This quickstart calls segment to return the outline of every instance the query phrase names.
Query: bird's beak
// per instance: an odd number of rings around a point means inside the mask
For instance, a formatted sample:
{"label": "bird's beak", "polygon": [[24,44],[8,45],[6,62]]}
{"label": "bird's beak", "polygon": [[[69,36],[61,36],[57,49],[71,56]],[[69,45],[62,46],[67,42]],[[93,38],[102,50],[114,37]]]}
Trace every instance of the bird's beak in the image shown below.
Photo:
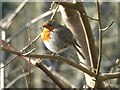
{"label": "bird's beak", "polygon": [[46,27],[46,25],[41,25],[44,27]]}
{"label": "bird's beak", "polygon": [[49,26],[48,25],[46,22],[41,26],[45,27]]}

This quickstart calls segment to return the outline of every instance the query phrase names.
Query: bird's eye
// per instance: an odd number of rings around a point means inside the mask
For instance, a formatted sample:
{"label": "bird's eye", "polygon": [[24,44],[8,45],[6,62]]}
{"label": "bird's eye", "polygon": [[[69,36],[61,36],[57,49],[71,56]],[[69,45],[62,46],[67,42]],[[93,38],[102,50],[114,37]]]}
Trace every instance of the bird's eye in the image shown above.
{"label": "bird's eye", "polygon": [[49,26],[52,26],[50,23]]}

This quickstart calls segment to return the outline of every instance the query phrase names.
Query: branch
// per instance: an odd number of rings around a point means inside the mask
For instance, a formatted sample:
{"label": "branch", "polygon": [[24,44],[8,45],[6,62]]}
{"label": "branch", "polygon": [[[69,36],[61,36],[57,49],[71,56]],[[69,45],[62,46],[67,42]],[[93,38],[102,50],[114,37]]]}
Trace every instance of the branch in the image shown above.
{"label": "branch", "polygon": [[[92,72],[93,71],[87,69],[76,63],[72,61],[68,60],[65,58],[60,56],[46,55],[32,54],[29,54],[25,55],[25,57],[39,58],[42,58],[40,59],[45,58],[50,58],[50,60],[54,60],[55,59],[63,62],[76,68],[86,73],[91,76],[95,77],[96,75],[96,74]],[[8,49],[4,47],[2,47],[2,50],[19,56],[24,56],[23,54],[23,53],[13,50]],[[35,61],[31,61],[31,62],[34,66],[36,63]]]}
{"label": "branch", "polygon": [[14,38],[21,34],[25,29],[26,31],[28,27],[34,24],[43,18],[44,18],[53,13],[54,12],[56,11],[54,10],[50,10],[52,11],[48,11],[33,19],[26,23],[25,26],[21,27],[17,32],[7,39],[7,42],[9,42]]}
{"label": "branch", "polygon": [[[91,17],[87,15],[86,16],[90,19],[96,21],[98,21],[98,19]],[[84,13],[84,15],[85,15],[85,14]]]}
{"label": "branch", "polygon": [[109,26],[103,29],[102,30],[102,31],[106,31],[107,30],[113,25],[114,21],[112,21],[109,25]]}
{"label": "branch", "polygon": [[0,21],[0,25],[1,23],[0,27],[4,29],[10,28],[8,27],[12,24],[13,20],[17,15],[20,11],[21,9],[22,11],[22,9],[26,4],[29,0],[24,0],[18,7],[11,15],[12,16],[8,16],[10,17],[6,20],[7,21],[3,23],[3,20]]}
{"label": "branch", "polygon": [[[24,57],[26,57],[41,58],[50,58],[50,60],[54,60],[53,59],[61,61],[69,65],[73,66],[73,67],[78,69],[86,73],[91,76],[96,77],[96,74],[89,70],[74,62],[66,59],[63,57],[59,56],[45,55],[31,54],[29,54]],[[98,78],[98,79],[105,80],[109,79],[118,78],[120,75],[119,71],[118,73],[114,73],[108,74],[110,73],[106,74],[108,73],[103,73],[101,76],[99,73]],[[10,53],[15,54],[19,56],[23,56],[22,53],[17,51],[13,50],[3,47],[2,46],[2,50]],[[31,62],[30,60],[31,64],[36,66],[36,61],[31,60]],[[28,62],[30,61],[26,59],[23,60],[26,60]],[[40,63],[40,67],[43,67],[41,65]],[[39,67],[38,63],[37,64]]]}
{"label": "branch", "polygon": [[41,63],[36,63],[35,67],[36,65],[38,67],[43,71],[56,83],[61,89],[62,90],[64,90],[64,86],[60,83],[58,79],[56,79],[56,78],[45,66]]}
{"label": "branch", "polygon": [[[24,73],[23,73],[15,78],[9,83],[5,86],[5,88],[9,88],[18,80],[26,75],[26,76],[30,73],[28,72]],[[36,69],[32,70],[31,69],[31,74],[34,70]]]}
{"label": "branch", "polygon": [[[27,90],[29,88],[28,84],[27,75],[25,73],[24,77]],[[22,64],[21,64],[19,60],[20,67],[24,75],[25,71],[23,68]],[[29,73],[28,74],[29,76]]]}
{"label": "branch", "polygon": [[[19,51],[22,52],[28,48],[29,48],[29,46],[33,44],[36,40],[38,40],[41,35],[39,33],[39,35],[34,38],[36,39],[34,39],[27,45],[22,49]],[[0,42],[2,45],[8,48],[12,49],[12,48],[9,44],[2,40],[2,42],[0,39]],[[16,56],[11,59],[13,60],[11,60],[3,66],[1,67],[0,68],[0,69],[3,68],[9,64],[14,61],[15,57],[16,58],[18,57]],[[33,50],[27,53],[24,54],[28,54],[34,51],[35,49],[36,48],[32,49]],[[3,45],[3,44],[4,44],[5,45]]]}
{"label": "branch", "polygon": [[103,76],[104,76],[103,80],[107,80],[111,79],[120,78],[120,72],[117,72],[113,73],[104,73],[100,75]]}
{"label": "branch", "polygon": [[56,14],[59,7],[59,3],[56,7],[56,8],[53,14],[50,19],[51,20],[53,20]]}
{"label": "branch", "polygon": [[[37,63],[37,62],[33,60],[29,60],[30,56],[29,58],[22,57],[20,54],[19,57],[33,65],[39,68],[47,74],[55,83],[57,85],[63,90],[65,89],[63,89],[64,87],[63,86],[57,78],[56,80],[56,78],[45,66],[41,63]],[[18,78],[14,79],[8,86],[7,84],[7,88],[9,85],[9,87],[13,84],[19,79]],[[26,74],[29,75],[29,72]],[[22,76],[21,75],[21,77],[22,77]]]}
{"label": "branch", "polygon": [[[27,58],[29,59],[28,66],[29,76],[28,74],[27,81],[28,83],[27,84],[29,89],[31,85],[31,63],[30,62],[31,58]],[[28,46],[29,50],[29,53],[26,54],[28,54],[32,53],[36,48],[35,48],[31,50],[31,44],[30,46],[31,39],[31,35],[30,28],[29,26],[27,31],[28,31],[27,35],[28,33],[28,42],[29,48]]]}
{"label": "branch", "polygon": [[70,81],[62,76],[58,73],[52,70],[51,69],[51,73],[53,73],[56,78],[63,84],[68,88],[70,87],[71,88],[76,88]]}
{"label": "branch", "polygon": [[86,42],[87,44],[89,57],[90,59],[91,67],[96,68],[97,64],[97,58],[96,49],[94,41],[94,39],[91,27],[88,19],[86,15],[87,15],[87,14],[84,8],[83,2],[79,2],[77,3],[76,4],[77,10],[78,10],[81,16],[82,21],[84,25],[84,30],[86,38]]}
{"label": "branch", "polygon": [[[99,82],[98,77],[100,69],[102,57],[102,30],[100,29],[102,29],[101,16],[99,2],[99,0],[97,0],[97,4],[98,16],[99,30],[99,52],[98,59],[97,70],[96,74],[97,74],[94,88],[95,90],[99,85],[98,84]],[[103,85],[103,87],[104,87],[104,86]]]}

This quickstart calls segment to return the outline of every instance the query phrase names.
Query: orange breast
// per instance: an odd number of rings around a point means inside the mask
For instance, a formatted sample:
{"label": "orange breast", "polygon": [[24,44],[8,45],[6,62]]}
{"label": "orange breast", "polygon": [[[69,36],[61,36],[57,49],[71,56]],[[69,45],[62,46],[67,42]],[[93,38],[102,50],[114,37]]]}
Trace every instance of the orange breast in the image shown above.
{"label": "orange breast", "polygon": [[41,37],[43,41],[48,41],[50,38],[50,31],[46,28],[45,27],[42,33],[41,32]]}

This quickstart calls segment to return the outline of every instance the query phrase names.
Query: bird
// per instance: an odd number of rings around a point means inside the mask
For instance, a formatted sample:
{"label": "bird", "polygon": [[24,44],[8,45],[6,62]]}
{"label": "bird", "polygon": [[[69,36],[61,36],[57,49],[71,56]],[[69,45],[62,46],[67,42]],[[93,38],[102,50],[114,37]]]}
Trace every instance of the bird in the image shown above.
{"label": "bird", "polygon": [[81,48],[81,47],[77,42],[77,41],[71,31],[66,27],[58,23],[54,20],[47,20],[43,25],[43,31],[41,33],[41,38],[43,42],[48,49],[49,50],[54,53],[58,54],[63,52],[69,48],[73,46],[76,50],[82,57],[84,59],[85,59],[84,55],[80,52],[82,51],[79,51],[78,47]]}

